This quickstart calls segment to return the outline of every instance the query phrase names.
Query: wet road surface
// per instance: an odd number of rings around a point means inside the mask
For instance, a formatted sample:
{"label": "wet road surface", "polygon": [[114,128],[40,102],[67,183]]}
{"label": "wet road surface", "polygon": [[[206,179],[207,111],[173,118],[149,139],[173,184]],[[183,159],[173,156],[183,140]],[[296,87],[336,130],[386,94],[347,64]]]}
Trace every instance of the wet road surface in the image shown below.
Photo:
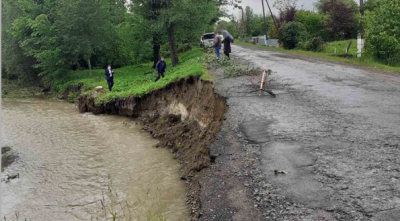
{"label": "wet road surface", "polygon": [[[245,150],[260,151],[260,167],[253,170],[261,169],[264,179],[253,184],[254,198],[262,209],[264,220],[400,220],[400,74],[383,74],[376,71],[331,63],[309,58],[233,45],[232,55],[244,60],[261,69],[272,69],[272,90],[278,95],[275,99],[266,94],[260,97],[256,91],[259,86],[259,78],[247,76],[217,80],[216,87],[219,92],[228,97],[229,115],[234,116],[236,125],[250,143]],[[275,175],[273,170],[286,170],[288,175]]]}

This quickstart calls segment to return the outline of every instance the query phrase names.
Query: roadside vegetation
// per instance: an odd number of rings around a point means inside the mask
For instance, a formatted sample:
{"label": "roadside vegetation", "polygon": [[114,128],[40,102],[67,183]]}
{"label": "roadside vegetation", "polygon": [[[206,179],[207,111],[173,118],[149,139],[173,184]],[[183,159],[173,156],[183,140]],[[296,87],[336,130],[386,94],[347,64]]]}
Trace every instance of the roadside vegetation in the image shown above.
{"label": "roadside vegetation", "polygon": [[[253,47],[261,49],[290,53],[302,55],[312,57],[319,58],[331,61],[345,63],[377,69],[387,71],[396,72],[400,72],[400,67],[396,66],[392,66],[385,64],[380,61],[375,59],[371,55],[366,54],[361,58],[356,58],[357,50],[356,39],[354,39],[348,53],[353,57],[344,57],[346,48],[351,40],[332,42],[327,43],[324,50],[319,52],[307,51],[297,48],[290,50],[285,49],[281,48],[268,47],[259,45],[255,45],[251,43],[236,41],[235,44],[240,45]],[[335,47],[337,52],[335,55]]]}
{"label": "roadside vegetation", "polygon": [[[266,49],[305,55],[329,60],[337,61],[389,71],[400,72],[400,38],[398,34],[400,30],[400,2],[396,0],[372,0],[364,1],[365,5],[361,7],[353,0],[318,0],[314,5],[314,10],[300,9],[297,4],[297,0],[275,0],[274,5],[280,12],[275,16],[267,16],[267,31],[264,26],[263,16],[255,14],[250,7],[243,8],[243,14],[236,18],[231,17],[231,21],[222,21],[218,23],[217,29],[228,29],[238,39],[235,43],[239,45],[253,45],[251,37],[264,35],[266,30],[270,39],[279,39],[280,47]],[[363,34],[365,42],[361,58],[357,58],[357,34]],[[255,44],[254,47],[267,48]],[[352,40],[350,48],[346,50]]]}
{"label": "roadside vegetation", "polygon": [[[180,64],[184,66],[188,59],[180,60],[178,54],[186,52],[199,45],[199,39],[205,30],[209,30],[222,14],[220,6],[228,3],[217,0],[203,1],[175,0],[118,0],[114,1],[104,0],[50,0],[46,1],[38,0],[3,0],[2,5],[2,58],[3,78],[25,85],[37,80],[43,88],[58,87],[66,83],[66,79],[76,82],[82,81],[86,84],[94,85],[100,83],[100,70],[106,68],[109,63],[118,71],[123,78],[127,77],[123,84],[118,86],[117,78],[115,92],[121,92],[129,85],[128,81],[139,82],[126,76],[134,74],[148,72],[162,56],[169,58],[169,71]],[[199,64],[189,68],[187,64],[186,67],[178,67],[174,72],[189,70],[189,75],[195,72],[200,73]],[[132,89],[132,94],[141,94],[149,86],[135,85],[136,89]]]}
{"label": "roadside vegetation", "polygon": [[203,63],[205,68],[210,70],[211,69],[216,69],[220,68],[223,70],[224,76],[225,77],[235,77],[245,75],[250,75],[248,76],[257,75],[261,75],[259,74],[263,72],[259,68],[255,68],[248,63],[245,63],[238,58],[230,58],[230,59],[225,56],[221,56],[219,60],[215,55],[215,53],[213,49],[206,49],[204,54],[203,54],[201,58],[198,59],[198,62]]}

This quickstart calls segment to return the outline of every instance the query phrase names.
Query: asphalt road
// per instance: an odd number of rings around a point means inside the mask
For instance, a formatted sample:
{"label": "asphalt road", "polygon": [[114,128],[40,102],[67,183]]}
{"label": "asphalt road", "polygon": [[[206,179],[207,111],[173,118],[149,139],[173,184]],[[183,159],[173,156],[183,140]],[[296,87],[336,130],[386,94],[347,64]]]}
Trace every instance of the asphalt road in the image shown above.
{"label": "asphalt road", "polygon": [[[249,143],[245,145],[245,151],[259,152],[259,163],[253,165],[253,172],[261,171],[262,178],[253,176],[253,197],[261,211],[265,220],[400,220],[400,74],[385,73],[293,55],[232,45],[233,56],[249,62],[256,67],[272,69],[272,90],[277,96],[273,98],[267,94],[258,97],[259,78],[250,77],[226,78],[216,81],[216,90],[227,97],[229,107],[228,118]],[[273,170],[286,170],[288,174],[275,175]]]}

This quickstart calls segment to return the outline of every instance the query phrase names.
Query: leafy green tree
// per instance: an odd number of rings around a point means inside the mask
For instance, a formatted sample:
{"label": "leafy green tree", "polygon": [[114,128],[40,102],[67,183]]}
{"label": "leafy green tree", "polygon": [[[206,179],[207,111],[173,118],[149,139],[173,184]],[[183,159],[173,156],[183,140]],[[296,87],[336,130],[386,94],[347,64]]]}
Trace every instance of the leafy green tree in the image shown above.
{"label": "leafy green tree", "polygon": [[375,57],[392,65],[396,65],[400,64],[400,2],[397,0],[381,0],[374,10],[366,13],[366,25],[365,29],[366,37],[366,47]]}
{"label": "leafy green tree", "polygon": [[304,25],[298,22],[288,22],[290,23],[286,23],[280,28],[279,33],[279,39],[285,49],[292,49],[296,48],[299,43],[302,42],[306,41],[308,38],[308,34],[306,29]]}
{"label": "leafy green tree", "polygon": [[248,6],[246,6],[245,11],[245,20],[244,18],[245,26],[245,32],[247,36],[252,36],[253,32],[255,28],[255,16],[253,10]]}
{"label": "leafy green tree", "polygon": [[[356,4],[355,0],[318,0],[314,5],[318,12],[323,13],[324,13],[324,5],[328,3],[333,3],[338,4],[336,3],[341,3],[345,4],[346,7],[349,8],[354,11],[357,11],[358,7],[357,2]],[[371,0],[373,1],[375,0]]]}
{"label": "leafy green tree", "polygon": [[36,71],[33,67],[35,63],[35,59],[31,56],[27,56],[24,52],[20,46],[18,42],[11,33],[12,24],[14,20],[22,16],[22,12],[17,6],[15,0],[2,0],[2,40],[1,44],[2,50],[2,63],[3,73],[2,78],[15,79],[22,83],[32,82],[35,77]]}
{"label": "leafy green tree", "polygon": [[92,76],[92,71],[91,58],[97,51],[104,50],[104,55],[108,53],[116,54],[115,50],[118,46],[112,43],[117,37],[116,29],[112,26],[111,19],[107,18],[107,16],[113,17],[106,4],[109,2],[94,0],[77,0],[73,1],[67,0],[59,0],[55,26],[55,30],[59,45],[59,49],[65,54],[72,58],[74,63],[69,65],[74,65],[80,57],[84,58],[87,62],[89,69],[90,76]]}
{"label": "leafy green tree", "polygon": [[380,0],[369,0],[365,2],[364,5],[364,9],[365,11],[369,10],[367,11],[372,11],[379,6],[380,2]]}
{"label": "leafy green tree", "polygon": [[325,25],[325,21],[327,20],[327,16],[323,14],[305,10],[299,10],[296,14],[294,19],[298,22],[302,23],[306,28],[311,37],[320,37],[325,40],[327,39],[327,29]]}

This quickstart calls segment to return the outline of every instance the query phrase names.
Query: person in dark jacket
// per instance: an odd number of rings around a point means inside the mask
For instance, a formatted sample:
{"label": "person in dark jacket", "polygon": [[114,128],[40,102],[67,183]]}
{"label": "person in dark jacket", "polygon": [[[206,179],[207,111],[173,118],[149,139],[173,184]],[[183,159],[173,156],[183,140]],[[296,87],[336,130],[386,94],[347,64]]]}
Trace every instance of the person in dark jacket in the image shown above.
{"label": "person in dark jacket", "polygon": [[224,30],[223,29],[222,33],[224,37],[224,39],[222,43],[224,44],[224,54],[229,58],[230,58],[231,48],[231,42],[232,44],[234,40],[232,35],[228,32]]}
{"label": "person in dark jacket", "polygon": [[167,67],[164,57],[161,57],[160,61],[157,62],[156,67],[155,67],[158,74],[157,78],[156,78],[155,82],[156,82],[160,79],[161,75],[163,79],[164,78],[164,74],[167,68]]}
{"label": "person in dark jacket", "polygon": [[229,39],[225,39],[223,40],[224,48],[224,53],[230,60],[230,55],[229,55],[231,52],[231,41]]}
{"label": "person in dark jacket", "polygon": [[111,67],[111,65],[108,65],[107,69],[105,71],[105,75],[107,82],[110,93],[112,90],[112,88],[114,84],[114,72]]}

